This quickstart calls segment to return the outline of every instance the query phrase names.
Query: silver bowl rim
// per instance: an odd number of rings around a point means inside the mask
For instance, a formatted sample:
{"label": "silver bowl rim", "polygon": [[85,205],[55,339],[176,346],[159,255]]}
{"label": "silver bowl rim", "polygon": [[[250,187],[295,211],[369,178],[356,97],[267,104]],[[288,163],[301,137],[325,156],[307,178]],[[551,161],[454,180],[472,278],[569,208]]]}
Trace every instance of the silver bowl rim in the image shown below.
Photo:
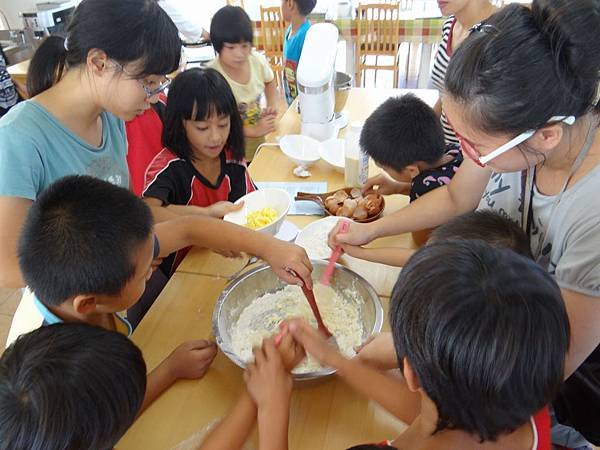
{"label": "silver bowl rim", "polygon": [[[226,349],[219,330],[219,318],[225,300],[229,293],[235,289],[240,284],[248,278],[259,272],[272,269],[268,264],[262,264],[241,274],[227,285],[217,300],[212,317],[212,333],[220,350],[225,355],[240,368],[245,369],[247,365],[236,354]],[[375,312],[375,321],[372,329],[370,335],[380,332],[383,325],[383,308],[378,295],[372,285],[363,277],[354,271],[336,262],[335,269],[340,270],[354,276],[357,280],[361,282],[373,299]],[[318,371],[295,374],[292,373],[294,380],[313,380],[333,375],[337,369],[329,368],[324,368]],[[327,261],[311,259],[312,265],[326,265]]]}

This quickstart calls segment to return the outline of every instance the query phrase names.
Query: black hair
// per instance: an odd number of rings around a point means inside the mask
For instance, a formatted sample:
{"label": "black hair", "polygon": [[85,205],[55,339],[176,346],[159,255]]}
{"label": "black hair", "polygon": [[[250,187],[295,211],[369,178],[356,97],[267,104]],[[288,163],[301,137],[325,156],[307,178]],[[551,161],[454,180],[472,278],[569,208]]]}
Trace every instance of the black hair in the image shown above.
{"label": "black hair", "polygon": [[140,350],[126,337],[115,332],[84,324],[57,324],[41,328],[21,336],[6,350],[0,359],[0,408],[2,415],[0,422],[0,450],[19,449],[41,450],[52,449],[89,450],[103,450],[112,449],[133,422],[141,407],[146,390],[146,366]]}
{"label": "black hair", "polygon": [[316,0],[294,0],[294,1],[297,6],[298,10],[301,15],[306,16],[312,12],[316,5]]}
{"label": "black hair", "polygon": [[220,53],[225,43],[235,44],[238,43],[253,43],[253,29],[252,22],[247,13],[240,7],[227,5],[218,10],[213,17],[210,26],[210,38],[213,46],[216,52]]}
{"label": "black hair", "polygon": [[466,114],[470,122],[487,133],[510,133],[515,134],[542,126],[553,116],[571,115],[579,117],[599,107],[595,104],[600,70],[600,43],[596,33],[600,26],[600,4],[595,0],[534,0],[531,8],[516,4],[508,5],[488,19],[467,38],[451,58],[445,77],[446,92],[467,108]]}
{"label": "black hair", "polygon": [[195,68],[180,73],[175,79],[170,87],[162,136],[163,145],[171,150],[181,158],[190,162],[194,159],[192,150],[186,135],[183,120],[199,121],[208,119],[212,115],[228,115],[230,119],[230,132],[225,147],[231,149],[234,159],[240,161],[244,158],[245,144],[242,121],[234,95],[226,79],[217,71],[213,69],[205,69]]}
{"label": "black hair", "polygon": [[446,429],[461,430],[485,440],[494,440],[502,434],[514,431],[554,398],[563,379],[565,356],[568,348],[570,332],[569,323],[561,292],[551,275],[533,261],[506,249],[497,249],[478,239],[435,243],[422,247],[404,267],[392,292],[389,318],[397,356],[401,364],[405,357],[413,368],[424,391],[436,405],[439,414],[436,432]]}
{"label": "black hair", "polygon": [[409,165],[421,161],[431,164],[436,162],[444,155],[445,147],[443,131],[438,118],[432,108],[412,94],[406,94],[400,97],[391,97],[379,106],[368,118],[363,127],[360,138],[360,147],[379,164],[400,171]]}
{"label": "black hair", "polygon": [[176,26],[155,0],[83,0],[75,9],[67,27],[66,40],[58,36],[51,36],[42,43],[33,56],[28,72],[27,88],[30,96],[34,96],[49,88],[59,80],[65,69],[85,63],[89,51],[94,48],[102,50],[111,58],[123,65],[135,61],[140,61],[140,68],[134,76],[141,78],[147,75],[164,75],[174,71],[179,67],[181,52],[181,42]]}
{"label": "black hair", "polygon": [[517,223],[503,216],[499,213],[491,210],[479,210],[470,212],[454,218],[434,230],[431,235],[428,241],[430,243],[451,240],[477,239],[484,241],[497,248],[508,248],[523,256],[533,259],[529,239],[527,235]]}
{"label": "black hair", "polygon": [[43,191],[32,205],[25,220],[18,244],[19,264],[25,280],[40,301],[47,305],[56,306],[78,294],[93,294],[118,295],[136,270],[132,254],[152,235],[153,219],[148,206],[128,190],[89,176],[69,176],[56,181]]}

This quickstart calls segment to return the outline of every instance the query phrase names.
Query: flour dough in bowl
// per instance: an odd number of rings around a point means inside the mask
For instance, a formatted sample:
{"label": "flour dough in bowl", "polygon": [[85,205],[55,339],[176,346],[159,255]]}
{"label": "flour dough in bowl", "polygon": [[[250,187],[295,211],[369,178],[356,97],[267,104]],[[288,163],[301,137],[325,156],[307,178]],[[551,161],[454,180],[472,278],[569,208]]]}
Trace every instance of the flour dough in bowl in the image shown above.
{"label": "flour dough in bowl", "polygon": [[[317,324],[306,299],[298,286],[289,285],[282,289],[275,292],[264,294],[245,307],[232,329],[231,340],[233,351],[246,363],[253,360],[252,350],[253,346],[260,346],[264,338],[277,333],[279,325],[283,319],[294,317],[302,317],[308,320],[310,324],[316,328]],[[330,288],[317,283],[314,288],[315,297],[324,322],[335,337],[341,352],[348,357],[352,357],[356,354],[354,348],[362,343],[363,336],[365,331],[362,324],[359,301],[354,298],[350,290],[341,294]],[[293,372],[301,373],[314,372],[323,368],[320,364],[309,355]]]}

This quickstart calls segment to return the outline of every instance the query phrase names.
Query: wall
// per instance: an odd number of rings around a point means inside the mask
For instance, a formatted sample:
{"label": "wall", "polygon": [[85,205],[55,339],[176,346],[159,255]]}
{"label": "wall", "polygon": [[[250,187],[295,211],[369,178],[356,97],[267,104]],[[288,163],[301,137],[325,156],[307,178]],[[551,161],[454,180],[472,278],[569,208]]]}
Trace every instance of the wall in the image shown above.
{"label": "wall", "polygon": [[[6,16],[9,22],[11,28],[22,28],[22,21],[19,16],[19,12],[24,12],[36,10],[35,9],[36,0],[0,0],[0,9]],[[2,23],[2,29],[6,28],[3,18]]]}

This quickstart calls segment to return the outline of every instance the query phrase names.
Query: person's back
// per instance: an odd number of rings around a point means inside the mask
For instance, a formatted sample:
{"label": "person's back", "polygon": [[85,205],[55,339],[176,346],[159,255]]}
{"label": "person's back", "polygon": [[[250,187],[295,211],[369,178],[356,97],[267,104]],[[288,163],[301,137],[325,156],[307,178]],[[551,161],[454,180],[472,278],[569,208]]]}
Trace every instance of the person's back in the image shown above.
{"label": "person's back", "polygon": [[0,423],[0,450],[22,449],[35,450],[63,449],[78,450],[104,450],[113,448],[138,415],[143,401],[146,385],[146,366],[140,350],[123,335],[83,324],[58,324],[39,329],[22,336],[6,350],[0,359],[0,409],[2,416]]}

